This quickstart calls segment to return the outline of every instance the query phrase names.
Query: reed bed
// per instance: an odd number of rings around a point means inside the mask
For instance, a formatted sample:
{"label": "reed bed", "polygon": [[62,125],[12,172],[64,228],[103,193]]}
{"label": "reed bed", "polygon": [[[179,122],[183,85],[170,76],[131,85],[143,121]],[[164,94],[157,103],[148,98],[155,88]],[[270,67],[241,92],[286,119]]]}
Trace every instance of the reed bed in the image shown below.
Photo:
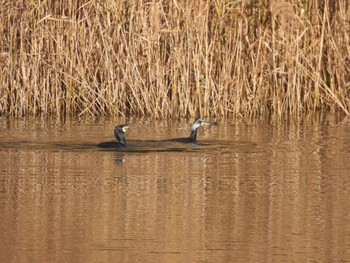
{"label": "reed bed", "polygon": [[198,0],[194,1],[174,0],[107,0],[101,1],[89,0],[21,0],[15,1],[1,0],[0,20],[1,45],[0,50],[0,111],[2,115],[18,116],[29,115],[75,116],[87,115],[148,116],[159,118],[196,116],[215,117],[265,116],[273,114],[279,116],[301,116],[306,113],[324,111],[350,113],[350,2],[346,0],[333,1],[329,0],[250,0]]}

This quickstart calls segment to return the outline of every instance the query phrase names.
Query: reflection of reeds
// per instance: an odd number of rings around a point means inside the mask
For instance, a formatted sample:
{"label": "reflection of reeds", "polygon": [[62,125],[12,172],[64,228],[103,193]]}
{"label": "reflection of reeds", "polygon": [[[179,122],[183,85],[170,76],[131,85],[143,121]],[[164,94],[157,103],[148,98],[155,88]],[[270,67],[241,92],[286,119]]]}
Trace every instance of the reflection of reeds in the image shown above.
{"label": "reflection of reeds", "polygon": [[301,1],[271,0],[268,6],[265,1],[179,1],[129,1],[124,0],[92,1],[23,1],[2,1],[1,23],[0,68],[1,89],[0,94],[0,109],[2,113],[17,116],[25,114],[86,115],[112,114],[125,115],[150,115],[156,117],[179,116],[252,116],[270,114],[297,116],[306,112],[321,110],[341,110],[347,114],[350,107],[350,69],[349,65],[350,57],[350,4],[347,0],[331,1]]}

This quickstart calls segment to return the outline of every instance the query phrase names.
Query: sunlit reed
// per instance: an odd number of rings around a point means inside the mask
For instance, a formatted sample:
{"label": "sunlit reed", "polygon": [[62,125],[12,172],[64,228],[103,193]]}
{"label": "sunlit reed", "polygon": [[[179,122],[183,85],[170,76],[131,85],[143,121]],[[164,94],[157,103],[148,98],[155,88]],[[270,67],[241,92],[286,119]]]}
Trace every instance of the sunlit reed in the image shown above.
{"label": "sunlit reed", "polygon": [[233,1],[221,0],[197,1],[169,0],[162,1],[118,0],[94,1],[51,0],[43,1],[11,1],[3,0],[1,4],[0,87],[0,110],[2,114],[14,116],[33,115],[72,116],[121,115],[152,116],[157,118],[199,116],[224,117],[277,115],[300,116],[306,113],[321,111],[340,111],[348,114],[350,107],[350,2],[346,0],[331,1],[325,0],[298,1],[272,0]]}

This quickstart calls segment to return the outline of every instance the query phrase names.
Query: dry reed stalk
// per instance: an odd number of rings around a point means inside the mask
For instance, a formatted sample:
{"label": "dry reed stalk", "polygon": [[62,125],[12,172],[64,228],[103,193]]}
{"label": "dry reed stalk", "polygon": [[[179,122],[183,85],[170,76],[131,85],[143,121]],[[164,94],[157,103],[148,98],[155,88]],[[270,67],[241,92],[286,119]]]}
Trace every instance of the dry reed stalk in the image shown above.
{"label": "dry reed stalk", "polygon": [[270,115],[299,117],[309,112],[324,111],[341,111],[349,115],[350,103],[350,32],[350,3],[346,1],[313,0],[305,2],[293,0],[249,1],[161,1],[157,0],[143,1],[110,0],[101,2],[83,0],[75,1],[64,0],[56,1],[3,1],[0,16],[0,32],[2,36],[0,48],[0,113],[18,117],[29,114],[64,116],[88,115],[149,116],[160,118],[187,116],[219,117],[264,116]]}

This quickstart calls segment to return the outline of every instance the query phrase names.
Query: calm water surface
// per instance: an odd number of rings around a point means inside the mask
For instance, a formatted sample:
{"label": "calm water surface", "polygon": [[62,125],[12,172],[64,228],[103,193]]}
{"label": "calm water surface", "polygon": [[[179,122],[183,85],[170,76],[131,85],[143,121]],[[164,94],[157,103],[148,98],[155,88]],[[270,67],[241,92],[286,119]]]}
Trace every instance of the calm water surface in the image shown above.
{"label": "calm water surface", "polygon": [[188,136],[190,127],[187,121],[157,122],[146,120],[133,120],[133,125],[126,135],[130,147],[122,150],[96,148],[97,143],[113,140],[113,126],[123,120],[83,121],[70,121],[64,122],[23,120],[13,121],[2,119],[0,133],[0,262],[253,262],[350,262],[350,124],[338,122],[311,122],[278,125],[219,122],[216,126],[200,128],[198,145],[187,145],[176,143],[150,142],[146,140]]}

